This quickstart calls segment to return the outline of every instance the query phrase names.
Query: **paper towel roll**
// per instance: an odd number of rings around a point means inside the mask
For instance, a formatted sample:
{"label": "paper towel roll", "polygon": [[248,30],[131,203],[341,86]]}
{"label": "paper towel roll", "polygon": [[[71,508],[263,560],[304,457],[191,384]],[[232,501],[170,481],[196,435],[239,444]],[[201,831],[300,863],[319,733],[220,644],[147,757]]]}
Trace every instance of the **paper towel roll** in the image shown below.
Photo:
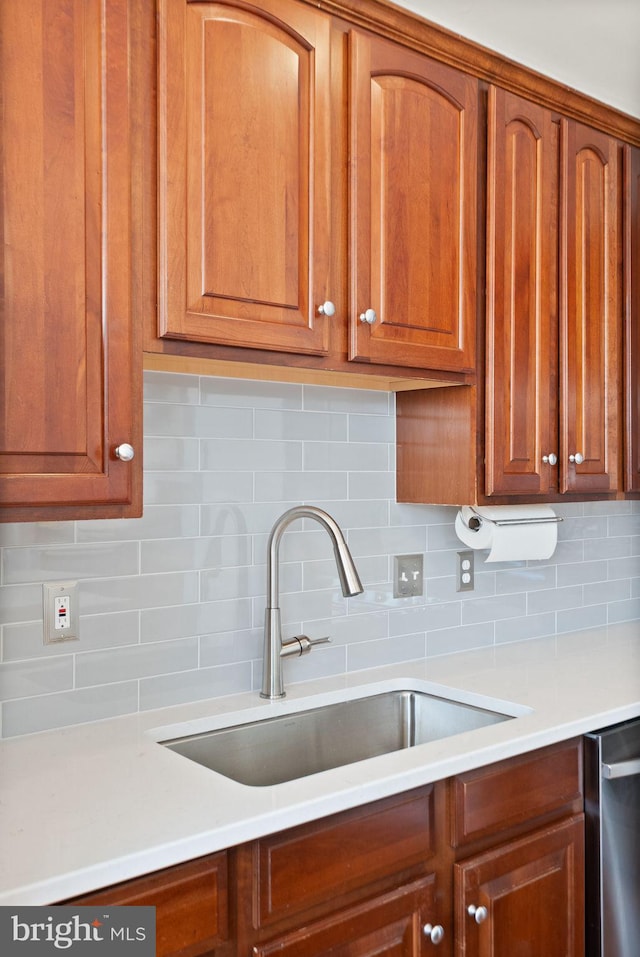
{"label": "paper towel roll", "polygon": [[[471,549],[490,549],[486,562],[500,562],[548,559],[554,552],[557,542],[557,519],[552,508],[546,505],[526,506],[497,506],[475,507],[463,506],[456,516],[455,529],[460,540]],[[474,517],[482,520],[477,531],[469,527],[469,520]],[[502,520],[510,520],[511,524],[495,524]]]}

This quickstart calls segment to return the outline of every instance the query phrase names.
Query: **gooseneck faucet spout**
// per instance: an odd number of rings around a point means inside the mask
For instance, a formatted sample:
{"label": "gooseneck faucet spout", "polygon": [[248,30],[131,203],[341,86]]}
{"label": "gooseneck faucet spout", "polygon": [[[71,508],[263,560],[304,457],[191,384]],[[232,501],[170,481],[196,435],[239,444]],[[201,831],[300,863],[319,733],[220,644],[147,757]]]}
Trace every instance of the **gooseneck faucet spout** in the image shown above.
{"label": "gooseneck faucet spout", "polygon": [[314,519],[325,528],[332,542],[342,592],[345,597],[353,597],[364,590],[342,532],[336,521],[326,512],[315,506],[296,506],[285,512],[276,522],[271,531],[268,543],[267,566],[267,604],[265,612],[263,672],[261,697],[272,699],[285,697],[283,677],[282,658],[294,655],[301,655],[310,651],[313,645],[328,642],[329,638],[311,639],[304,635],[297,636],[283,643],[279,602],[279,545],[285,530],[294,520],[306,518]]}

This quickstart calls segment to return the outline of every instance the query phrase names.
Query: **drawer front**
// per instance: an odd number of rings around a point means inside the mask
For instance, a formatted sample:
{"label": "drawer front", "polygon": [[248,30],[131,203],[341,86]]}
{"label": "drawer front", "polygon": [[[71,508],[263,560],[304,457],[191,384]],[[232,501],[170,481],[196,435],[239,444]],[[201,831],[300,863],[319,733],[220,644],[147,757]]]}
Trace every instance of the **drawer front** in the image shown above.
{"label": "drawer front", "polygon": [[209,952],[228,937],[228,880],[226,851],[169,868],[77,898],[72,902],[79,905],[104,904],[156,907],[156,957],[192,957]]}
{"label": "drawer front", "polygon": [[262,839],[254,844],[254,921],[257,927],[274,922],[293,913],[299,913],[323,905],[330,907],[337,897],[367,887],[388,876],[418,868],[425,870],[425,863],[435,854],[435,786],[422,789],[347,812]]}
{"label": "drawer front", "polygon": [[453,799],[453,829],[452,842],[456,847],[502,831],[563,811],[578,811],[582,809],[582,747],[580,739],[569,741],[459,775],[452,779]]}

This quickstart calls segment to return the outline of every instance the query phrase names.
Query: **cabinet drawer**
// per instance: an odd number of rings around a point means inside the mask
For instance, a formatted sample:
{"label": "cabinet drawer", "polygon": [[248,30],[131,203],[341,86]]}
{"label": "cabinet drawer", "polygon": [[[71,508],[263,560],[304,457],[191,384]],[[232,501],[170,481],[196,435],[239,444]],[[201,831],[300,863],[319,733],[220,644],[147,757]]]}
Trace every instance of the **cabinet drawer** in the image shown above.
{"label": "cabinet drawer", "polygon": [[459,775],[452,780],[453,802],[453,845],[458,846],[525,823],[532,825],[536,820],[563,810],[577,811],[582,809],[582,755],[581,740],[576,739]]}
{"label": "cabinet drawer", "polygon": [[254,846],[254,921],[257,927],[272,923],[286,916],[324,905],[331,906],[339,896],[368,887],[388,876],[417,869],[424,871],[426,863],[435,853],[435,814],[436,786],[425,788],[273,835],[256,842]]}
{"label": "cabinet drawer", "polygon": [[119,905],[156,906],[156,957],[195,957],[210,951],[228,937],[228,880],[226,851],[156,872],[150,875],[125,882],[74,900],[74,904],[87,905],[95,903]]}

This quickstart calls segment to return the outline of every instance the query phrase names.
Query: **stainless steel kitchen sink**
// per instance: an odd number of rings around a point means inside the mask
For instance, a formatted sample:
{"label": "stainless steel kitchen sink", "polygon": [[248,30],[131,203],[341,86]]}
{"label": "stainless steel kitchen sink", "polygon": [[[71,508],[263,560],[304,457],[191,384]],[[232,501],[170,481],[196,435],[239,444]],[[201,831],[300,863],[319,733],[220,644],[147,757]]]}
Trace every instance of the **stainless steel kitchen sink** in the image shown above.
{"label": "stainless steel kitchen sink", "polygon": [[413,690],[395,690],[303,711],[161,741],[166,747],[239,783],[259,787],[282,783],[387,753],[429,742],[503,721],[513,716]]}

